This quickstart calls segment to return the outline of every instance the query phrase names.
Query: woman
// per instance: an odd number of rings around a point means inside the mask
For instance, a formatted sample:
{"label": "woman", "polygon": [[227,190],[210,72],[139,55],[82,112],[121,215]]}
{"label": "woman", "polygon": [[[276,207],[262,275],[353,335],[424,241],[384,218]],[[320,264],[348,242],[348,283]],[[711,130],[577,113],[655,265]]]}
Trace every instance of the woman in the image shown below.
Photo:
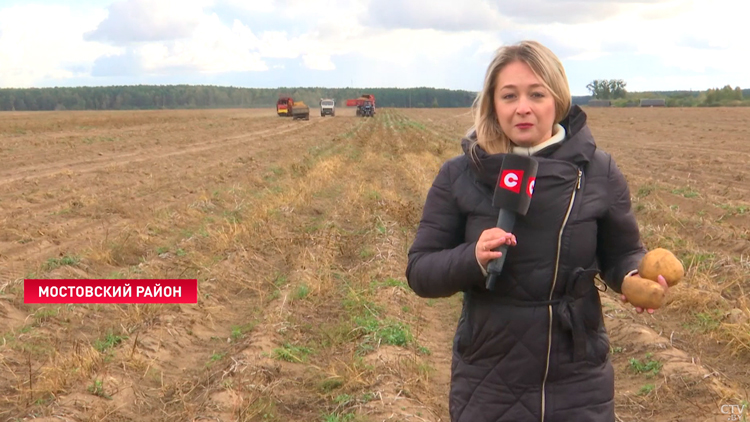
{"label": "woman", "polygon": [[[463,309],[454,339],[450,401],[451,420],[455,422],[507,421],[572,422],[614,421],[614,377],[595,276],[599,274],[609,287],[620,293],[623,281],[633,274],[646,251],[641,242],[625,178],[610,156],[597,148],[586,122],[586,116],[580,108],[572,105],[566,75],[560,60],[543,45],[531,41],[501,48],[487,70],[483,88],[475,103],[475,127],[462,141],[464,154],[444,162],[429,191],[415,240],[409,251],[406,274],[410,287],[421,297],[445,297],[463,291]],[[539,162],[534,191],[527,214],[517,218],[512,234],[495,227],[499,210],[492,207],[492,195],[505,154],[525,154]],[[496,290],[485,289],[488,262],[501,256],[494,250],[504,243],[510,245]],[[664,288],[668,287],[660,276],[658,281]]]}

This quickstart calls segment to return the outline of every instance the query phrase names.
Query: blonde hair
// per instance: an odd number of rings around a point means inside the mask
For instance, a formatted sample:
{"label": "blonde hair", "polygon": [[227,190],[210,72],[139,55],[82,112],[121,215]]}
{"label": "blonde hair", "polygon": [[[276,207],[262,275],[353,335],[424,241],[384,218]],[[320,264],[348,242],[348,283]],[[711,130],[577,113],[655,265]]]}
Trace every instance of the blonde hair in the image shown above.
{"label": "blonde hair", "polygon": [[567,78],[563,65],[557,56],[548,48],[536,41],[523,41],[513,45],[501,47],[496,53],[486,72],[483,90],[477,96],[472,106],[472,112],[474,116],[474,125],[468,133],[476,132],[476,140],[471,149],[473,154],[476,143],[489,154],[504,153],[510,152],[510,140],[502,130],[497,118],[494,105],[494,100],[497,78],[502,69],[513,62],[520,61],[528,65],[541,82],[552,94],[555,104],[555,123],[562,121],[567,115],[571,106],[571,96]]}

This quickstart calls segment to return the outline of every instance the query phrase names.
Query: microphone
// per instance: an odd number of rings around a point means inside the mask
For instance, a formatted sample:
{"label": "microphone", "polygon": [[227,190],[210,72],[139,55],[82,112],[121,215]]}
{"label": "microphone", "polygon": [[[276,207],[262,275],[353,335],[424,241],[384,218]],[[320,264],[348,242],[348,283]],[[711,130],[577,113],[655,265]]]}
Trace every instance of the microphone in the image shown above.
{"label": "microphone", "polygon": [[[493,198],[493,207],[500,208],[496,227],[510,233],[514,226],[517,215],[525,215],[528,210],[533,193],[538,166],[538,162],[531,158],[526,156],[511,154],[506,154],[503,160]],[[486,284],[487,290],[494,290],[495,286],[503,267],[507,255],[508,245],[503,244],[492,250],[502,252],[499,258],[491,260],[488,265],[488,275]]]}

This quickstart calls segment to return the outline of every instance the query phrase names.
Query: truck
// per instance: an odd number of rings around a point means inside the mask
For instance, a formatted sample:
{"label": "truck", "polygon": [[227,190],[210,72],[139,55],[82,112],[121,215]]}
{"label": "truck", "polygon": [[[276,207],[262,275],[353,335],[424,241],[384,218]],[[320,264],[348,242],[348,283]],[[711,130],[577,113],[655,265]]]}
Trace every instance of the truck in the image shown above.
{"label": "truck", "polygon": [[291,114],[294,120],[302,119],[309,120],[310,111],[308,106],[302,101],[294,101],[292,107],[292,112]]}
{"label": "truck", "polygon": [[359,98],[353,99],[348,99],[346,103],[347,107],[357,107],[356,115],[360,117],[374,117],[376,110],[375,96],[371,94],[362,94]]}
{"label": "truck", "polygon": [[320,113],[321,117],[328,115],[335,116],[335,100],[327,98],[322,98],[320,101]]}

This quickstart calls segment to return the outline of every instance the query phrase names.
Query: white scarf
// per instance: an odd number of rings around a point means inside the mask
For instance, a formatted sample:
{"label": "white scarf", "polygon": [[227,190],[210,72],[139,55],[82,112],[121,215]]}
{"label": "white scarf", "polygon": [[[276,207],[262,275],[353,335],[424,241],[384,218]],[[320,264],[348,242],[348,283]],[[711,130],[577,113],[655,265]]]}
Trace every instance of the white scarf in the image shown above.
{"label": "white scarf", "polygon": [[549,139],[535,146],[531,147],[524,147],[513,145],[512,148],[512,153],[520,155],[525,155],[530,156],[543,149],[549,146],[562,141],[565,139],[566,133],[564,127],[557,123],[553,128],[553,136]]}

